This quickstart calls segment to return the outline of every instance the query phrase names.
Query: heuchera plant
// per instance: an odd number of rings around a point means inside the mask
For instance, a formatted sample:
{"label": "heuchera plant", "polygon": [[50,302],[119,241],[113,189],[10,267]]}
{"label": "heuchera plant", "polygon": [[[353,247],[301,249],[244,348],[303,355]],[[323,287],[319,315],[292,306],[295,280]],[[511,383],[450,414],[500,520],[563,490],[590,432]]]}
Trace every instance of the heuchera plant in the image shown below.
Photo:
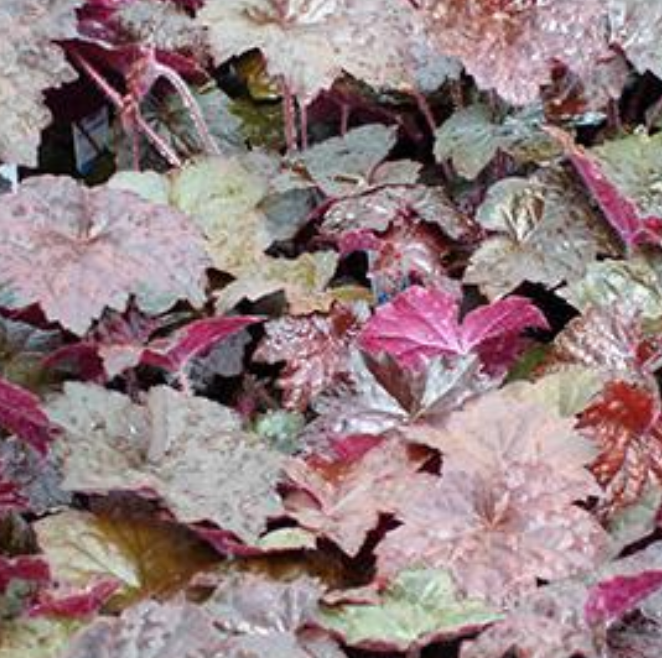
{"label": "heuchera plant", "polygon": [[1,0],[0,5],[0,658],[659,658],[662,654],[662,118],[662,8],[645,0],[79,0]]}

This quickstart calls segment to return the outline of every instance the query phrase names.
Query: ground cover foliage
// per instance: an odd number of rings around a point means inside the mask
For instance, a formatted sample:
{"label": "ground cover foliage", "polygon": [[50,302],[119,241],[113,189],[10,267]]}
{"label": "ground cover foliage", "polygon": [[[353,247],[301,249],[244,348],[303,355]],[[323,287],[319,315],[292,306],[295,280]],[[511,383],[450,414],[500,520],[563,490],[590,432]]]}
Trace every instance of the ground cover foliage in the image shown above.
{"label": "ground cover foliage", "polygon": [[3,0],[0,6],[0,164],[0,319],[0,658],[631,658],[658,658],[662,651],[662,251],[662,7],[646,0],[83,0]]}

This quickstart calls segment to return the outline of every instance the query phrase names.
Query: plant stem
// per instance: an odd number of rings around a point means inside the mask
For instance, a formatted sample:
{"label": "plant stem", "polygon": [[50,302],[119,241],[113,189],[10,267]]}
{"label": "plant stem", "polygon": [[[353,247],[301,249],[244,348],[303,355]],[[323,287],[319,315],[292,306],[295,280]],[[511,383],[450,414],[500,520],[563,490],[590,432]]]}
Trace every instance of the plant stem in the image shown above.
{"label": "plant stem", "polygon": [[281,84],[283,99],[283,116],[286,144],[288,153],[296,151],[298,139],[296,127],[296,111],[294,97],[291,88],[283,78]]}
{"label": "plant stem", "polygon": [[[123,97],[104,77],[93,65],[78,52],[70,50],[70,54],[73,59],[89,77],[106,97],[116,108],[121,116],[126,116],[127,111],[130,107],[130,101]],[[140,113],[140,109],[136,106],[131,109],[130,123],[134,125],[136,129],[142,132],[164,159],[172,166],[178,168],[183,164],[176,152],[161,138],[145,120]]]}
{"label": "plant stem", "polygon": [[221,151],[210,131],[200,107],[199,103],[191,92],[187,84],[175,70],[156,61],[153,65],[156,75],[165,78],[172,86],[179,95],[185,107],[189,113],[207,154],[215,155],[219,155]]}

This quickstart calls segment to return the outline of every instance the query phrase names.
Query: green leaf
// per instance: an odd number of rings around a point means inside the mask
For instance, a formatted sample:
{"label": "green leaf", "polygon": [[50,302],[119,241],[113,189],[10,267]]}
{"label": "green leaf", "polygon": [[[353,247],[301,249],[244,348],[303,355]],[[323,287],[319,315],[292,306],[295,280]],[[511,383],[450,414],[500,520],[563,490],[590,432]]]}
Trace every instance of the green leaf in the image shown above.
{"label": "green leaf", "polygon": [[637,316],[649,322],[662,318],[662,259],[657,255],[648,256],[638,255],[628,260],[607,260],[589,264],[586,274],[582,279],[574,281],[559,291],[559,295],[582,312],[591,307],[610,309],[618,309],[619,315],[632,317]]}
{"label": "green leaf", "polygon": [[14,621],[3,626],[0,635],[0,658],[59,658],[68,644],[70,638],[80,626],[79,622],[64,621],[41,618],[27,618]]}
{"label": "green leaf", "polygon": [[530,110],[508,117],[500,124],[493,121],[491,109],[479,104],[458,110],[435,132],[434,156],[438,161],[450,158],[458,174],[469,180],[475,179],[500,151],[506,152],[519,161],[523,162],[547,160],[560,151],[551,138],[540,129],[542,118],[538,112]]}
{"label": "green leaf", "polygon": [[392,583],[381,596],[378,603],[347,603],[337,606],[325,606],[320,614],[321,624],[326,628],[341,635],[346,643],[352,646],[367,648],[386,647],[394,651],[404,651],[415,646],[423,646],[433,640],[457,638],[499,619],[500,615],[480,600],[464,599],[459,596],[450,575],[445,570],[411,569],[399,573]]}

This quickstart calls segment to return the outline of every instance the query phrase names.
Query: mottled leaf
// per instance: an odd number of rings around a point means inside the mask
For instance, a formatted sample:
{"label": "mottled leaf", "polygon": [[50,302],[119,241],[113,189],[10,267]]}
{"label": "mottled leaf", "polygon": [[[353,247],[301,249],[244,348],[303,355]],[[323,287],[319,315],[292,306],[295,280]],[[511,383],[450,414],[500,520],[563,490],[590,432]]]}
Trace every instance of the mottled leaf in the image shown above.
{"label": "mottled leaf", "polygon": [[479,360],[474,356],[450,359],[438,358],[432,360],[420,372],[402,368],[390,358],[374,359],[363,357],[354,350],[350,358],[351,369],[347,383],[338,385],[321,394],[312,405],[320,417],[308,425],[304,433],[305,440],[321,447],[331,438],[354,434],[381,434],[396,429],[401,425],[418,422],[434,423],[470,398],[497,385],[498,380],[483,371]]}
{"label": "mottled leaf", "polygon": [[424,456],[416,458],[397,440],[384,440],[355,460],[347,462],[341,460],[331,461],[314,460],[308,463],[300,459],[292,459],[285,467],[288,485],[294,490],[285,499],[284,506],[289,516],[295,519],[301,526],[333,541],[348,555],[355,556],[361,549],[369,532],[377,526],[381,515],[392,513],[399,503],[423,476],[416,473],[424,461]]}
{"label": "mottled leaf", "polygon": [[547,287],[553,287],[564,281],[572,281],[583,276],[588,264],[595,260],[599,250],[599,244],[594,228],[596,220],[591,209],[577,191],[571,187],[571,182],[564,174],[549,172],[529,178],[506,178],[492,186],[477,213],[476,220],[493,235],[482,242],[471,258],[464,277],[465,283],[476,284],[491,299],[506,295],[525,281],[540,283]]}
{"label": "mottled leaf", "polygon": [[606,509],[610,512],[636,502],[643,494],[647,484],[654,483],[659,486],[662,482],[662,422],[659,417],[658,402],[651,392],[638,386],[621,381],[612,381],[606,387],[601,397],[585,410],[580,419],[579,427],[584,435],[593,439],[598,447],[600,453],[590,467],[596,478],[606,490]]}
{"label": "mottled leaf", "polygon": [[349,371],[349,346],[360,328],[359,318],[347,307],[338,304],[333,306],[328,315],[314,314],[309,316],[285,317],[266,323],[266,335],[254,355],[255,360],[270,363],[287,362],[280,375],[278,385],[283,391],[283,403],[285,407],[303,411],[314,398],[343,377]]}
{"label": "mottled leaf", "polygon": [[283,582],[269,580],[255,574],[244,574],[230,578],[220,586],[205,606],[214,619],[224,638],[221,655],[231,658],[239,658],[268,655],[274,658],[343,658],[343,654],[335,642],[315,632],[305,632],[304,627],[314,619],[322,589],[318,582],[305,577]]}
{"label": "mottled leaf", "polygon": [[537,100],[540,87],[550,82],[552,66],[555,61],[561,62],[580,75],[587,74],[607,50],[603,3],[599,0],[590,0],[582,4],[580,12],[573,0],[558,0],[553,3],[537,3],[486,2],[479,5],[463,0],[425,0],[422,4],[426,11],[433,37],[440,51],[459,58],[482,89],[495,89],[507,102],[523,105]]}
{"label": "mottled leaf", "polygon": [[247,542],[255,541],[263,530],[268,517],[280,514],[280,505],[274,489],[284,457],[241,430],[239,421],[233,412],[207,399],[187,396],[166,387],[151,388],[144,406],[136,405],[127,397],[95,386],[69,383],[64,394],[49,404],[49,417],[64,431],[57,445],[63,460],[64,489],[105,493],[113,490],[130,491],[148,495],[152,492],[159,496],[180,521],[188,523],[211,521]]}
{"label": "mottled leaf", "polygon": [[392,578],[398,571],[409,567],[448,568],[464,592],[498,604],[508,602],[535,588],[538,579],[553,581],[593,569],[605,550],[606,536],[597,521],[587,512],[572,504],[593,492],[593,488],[556,472],[543,462],[519,463],[513,460],[504,471],[459,470],[445,465],[443,478],[411,491],[395,513],[403,525],[390,532],[376,549],[379,574]]}
{"label": "mottled leaf", "polygon": [[161,604],[154,601],[148,601],[129,608],[118,618],[100,617],[73,637],[69,646],[58,658],[160,658],[213,658],[222,655],[222,638],[215,627],[211,618],[200,606],[189,603],[170,602]]}
{"label": "mottled leaf", "polygon": [[72,635],[80,626],[80,622],[38,618],[22,618],[3,625],[2,633],[0,637],[0,658],[15,658],[19,655],[23,658],[62,658]]}
{"label": "mottled leaf", "polygon": [[659,5],[649,3],[644,0],[607,0],[611,33],[611,40],[626,53],[627,57],[641,74],[651,70],[658,78],[662,78],[662,68],[660,64],[662,53],[660,42],[658,37],[662,28],[662,13]]}
{"label": "mottled leaf", "polygon": [[450,159],[457,173],[468,179],[475,179],[501,150],[519,159],[526,160],[552,156],[559,149],[540,127],[542,117],[538,117],[532,112],[515,114],[509,117],[501,124],[493,120],[489,107],[482,105],[473,105],[457,111],[436,130],[434,152],[436,160]]}
{"label": "mottled leaf", "polygon": [[569,282],[567,286],[559,291],[560,295],[581,311],[585,312],[591,307],[610,309],[619,308],[619,314],[632,317],[639,317],[646,321],[651,322],[662,317],[662,268],[659,259],[654,256],[648,257],[639,255],[627,260],[607,260],[588,264],[584,278]]}
{"label": "mottled leaf", "polygon": [[357,195],[335,201],[325,214],[321,230],[328,236],[340,238],[349,233],[360,231],[383,233],[394,223],[404,221],[406,226],[420,221],[438,227],[443,234],[455,240],[462,240],[471,234],[474,227],[468,218],[461,214],[449,199],[441,186],[407,185],[392,185],[380,186]]}
{"label": "mottled leaf", "polygon": [[357,192],[369,185],[372,173],[379,163],[384,160],[396,142],[396,129],[376,124],[369,124],[350,131],[345,136],[328,139],[305,151],[301,157],[301,162],[314,182],[319,186],[326,195],[333,197],[341,197]]}
{"label": "mottled leaf", "polygon": [[294,0],[278,3],[271,0],[216,0],[208,3],[200,14],[201,22],[209,29],[212,52],[219,63],[258,47],[266,57],[269,73],[275,77],[282,77],[288,86],[307,103],[322,90],[328,89],[344,71],[370,84],[378,86],[412,86],[417,67],[412,50],[415,41],[422,38],[422,27],[417,15],[409,5],[393,0],[381,1],[378,6],[373,2],[354,3],[347,0],[336,0],[303,4]]}
{"label": "mottled leaf", "polygon": [[2,84],[0,88],[0,105],[3,109],[3,118],[0,130],[0,160],[34,167],[37,163],[37,156],[42,130],[51,122],[51,114],[45,106],[43,93],[46,89],[60,86],[75,79],[75,71],[67,62],[63,52],[54,42],[76,37],[76,8],[82,4],[82,0],[5,0],[0,9],[0,59],[3,63]]}
{"label": "mottled leaf", "polygon": [[138,306],[148,312],[162,312],[179,299],[187,299],[197,306],[204,302],[205,269],[208,265],[201,237],[188,218],[176,211],[148,203],[131,193],[103,188],[87,189],[70,179],[44,176],[26,181],[16,194],[6,198],[0,210],[0,282],[3,302],[16,308],[38,302],[48,317],[78,334],[83,334],[105,309],[124,310],[131,295],[135,295]]}
{"label": "mottled leaf", "polygon": [[588,495],[598,489],[586,468],[598,453],[591,441],[580,436],[575,430],[575,418],[561,416],[560,411],[522,394],[518,384],[485,394],[465,404],[463,408],[454,412],[444,422],[433,426],[410,427],[405,435],[410,439],[441,451],[445,455],[444,463],[455,470],[489,475],[506,471],[511,464],[546,465],[563,481],[573,482]]}

